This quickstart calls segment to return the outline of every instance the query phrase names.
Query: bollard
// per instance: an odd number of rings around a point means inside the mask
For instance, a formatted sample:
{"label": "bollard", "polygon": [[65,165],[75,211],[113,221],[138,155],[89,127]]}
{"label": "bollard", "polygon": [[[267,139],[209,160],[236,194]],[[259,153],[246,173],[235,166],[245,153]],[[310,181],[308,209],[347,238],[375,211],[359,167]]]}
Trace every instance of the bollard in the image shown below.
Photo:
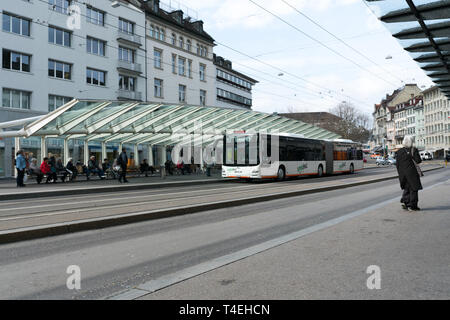
{"label": "bollard", "polygon": [[165,167],[161,166],[160,169],[160,175],[161,179],[165,179],[166,173],[165,171]]}

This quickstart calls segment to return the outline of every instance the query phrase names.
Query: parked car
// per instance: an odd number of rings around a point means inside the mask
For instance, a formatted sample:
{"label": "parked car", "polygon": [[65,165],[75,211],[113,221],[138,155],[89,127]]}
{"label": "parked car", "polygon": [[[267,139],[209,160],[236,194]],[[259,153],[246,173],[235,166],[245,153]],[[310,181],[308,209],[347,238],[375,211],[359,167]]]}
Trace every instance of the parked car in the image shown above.
{"label": "parked car", "polygon": [[423,151],[419,152],[419,153],[422,160],[432,160],[433,158],[431,153],[427,151]]}
{"label": "parked car", "polygon": [[386,158],[382,157],[379,157],[376,159],[376,163],[378,166],[383,165],[394,165],[396,164],[396,160],[394,158],[390,157]]}

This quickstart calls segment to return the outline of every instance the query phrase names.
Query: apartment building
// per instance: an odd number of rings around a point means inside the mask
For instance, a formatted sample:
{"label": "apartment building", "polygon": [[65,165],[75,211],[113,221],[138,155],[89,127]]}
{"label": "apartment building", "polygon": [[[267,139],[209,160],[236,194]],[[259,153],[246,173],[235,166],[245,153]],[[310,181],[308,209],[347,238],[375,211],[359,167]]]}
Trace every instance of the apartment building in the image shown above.
{"label": "apartment building", "polygon": [[166,103],[211,106],[215,106],[215,70],[213,62],[213,54],[214,40],[208,33],[203,30],[203,22],[188,16],[181,10],[167,11],[161,8],[159,0],[143,1],[142,7],[146,13],[147,32],[146,36],[147,58],[147,81],[148,95],[146,100]]}
{"label": "apartment building", "polygon": [[[234,70],[227,71],[232,77],[218,75],[213,52],[214,40],[203,28],[203,22],[157,0],[87,0],[83,1],[67,0],[19,0],[15,1],[0,1],[1,24],[0,39],[2,66],[0,70],[0,122],[45,115],[74,98],[89,99],[125,100],[159,102],[166,104],[189,104],[194,105],[251,108],[251,87],[256,81]],[[0,139],[0,177],[12,176],[14,172],[13,163],[15,152],[13,139]],[[59,154],[63,147],[62,140],[48,139],[47,149]],[[39,150],[39,140],[27,139],[21,142],[23,148]],[[73,148],[82,150],[82,142],[75,140]],[[219,95],[218,87],[234,95]],[[93,145],[89,152],[100,151],[100,146]],[[223,73],[227,68],[220,67]]]}
{"label": "apartment building", "polygon": [[395,144],[397,148],[401,146],[406,135],[415,136],[416,146],[419,150],[423,150],[423,124],[420,120],[420,114],[423,113],[423,96],[418,96],[412,98],[406,102],[401,103],[396,105],[393,112],[394,118],[394,125],[395,131],[394,138]]}
{"label": "apartment building", "polygon": [[252,87],[259,82],[237,71],[232,68],[232,62],[214,54],[213,57],[215,67],[216,83],[216,106],[227,108],[240,109],[251,109],[252,105]]}
{"label": "apartment building", "polygon": [[425,130],[425,148],[433,153],[435,158],[441,158],[450,152],[450,103],[446,96],[441,92],[437,86],[433,86],[423,92],[424,96],[424,108]]}
{"label": "apartment building", "polygon": [[396,149],[397,141],[395,138],[396,134],[395,122],[393,114],[397,105],[404,103],[415,97],[420,96],[421,92],[420,88],[415,84],[406,84],[405,86],[396,90],[391,94],[387,94],[385,98],[380,103],[375,105],[373,116],[374,121],[371,142],[371,148],[387,148],[389,153]]}
{"label": "apartment building", "polygon": [[[145,60],[144,42],[145,28],[145,13],[138,8],[139,2],[131,1],[90,0],[86,1],[52,0],[1,1],[1,24],[0,39],[2,66],[0,70],[0,87],[2,98],[0,109],[0,120],[6,121],[43,115],[51,111],[74,98],[85,99],[142,100],[145,90],[144,64]],[[13,173],[12,162],[14,155],[13,139],[0,140],[0,176],[9,176]],[[58,145],[57,141],[50,141],[50,144]]]}

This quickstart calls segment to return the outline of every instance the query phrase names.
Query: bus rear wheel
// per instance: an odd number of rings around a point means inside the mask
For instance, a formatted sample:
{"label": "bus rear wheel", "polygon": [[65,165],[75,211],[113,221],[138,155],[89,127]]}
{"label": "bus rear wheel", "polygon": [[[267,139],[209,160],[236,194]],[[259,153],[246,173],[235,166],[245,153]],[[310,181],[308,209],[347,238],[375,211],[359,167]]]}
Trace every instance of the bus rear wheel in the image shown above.
{"label": "bus rear wheel", "polygon": [[323,169],[322,165],[319,165],[318,170],[318,177],[322,177],[323,175]]}
{"label": "bus rear wheel", "polygon": [[279,167],[277,174],[277,180],[280,181],[284,180],[285,178],[285,171],[283,167]]}

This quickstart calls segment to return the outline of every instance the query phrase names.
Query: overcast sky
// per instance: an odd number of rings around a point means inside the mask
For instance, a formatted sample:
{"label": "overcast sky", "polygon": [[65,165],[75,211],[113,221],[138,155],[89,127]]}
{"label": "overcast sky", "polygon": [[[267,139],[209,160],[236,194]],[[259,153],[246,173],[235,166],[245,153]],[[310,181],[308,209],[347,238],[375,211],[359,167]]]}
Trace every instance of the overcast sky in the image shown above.
{"label": "overcast sky", "polygon": [[[412,58],[392,36],[386,25],[378,21],[374,13],[380,15],[384,9],[370,5],[370,10],[362,0],[284,0],[308,16],[371,60],[366,59],[337,40],[280,0],[252,0],[286,21],[293,26],[287,25],[248,0],[184,0],[183,4],[194,10],[190,14],[204,21],[204,28],[217,42],[214,52],[233,62],[233,68],[250,76],[259,81],[253,92],[253,110],[267,112],[285,112],[290,109],[299,112],[326,111],[343,100],[350,101],[360,110],[369,114],[373,111],[373,105],[381,100],[386,94],[407,83],[417,83],[422,90],[433,84]],[[229,47],[283,70],[283,72],[234,51],[224,46]],[[332,49],[328,49],[306,36],[294,28],[298,29]],[[404,1],[394,1],[398,4],[404,6]]]}

